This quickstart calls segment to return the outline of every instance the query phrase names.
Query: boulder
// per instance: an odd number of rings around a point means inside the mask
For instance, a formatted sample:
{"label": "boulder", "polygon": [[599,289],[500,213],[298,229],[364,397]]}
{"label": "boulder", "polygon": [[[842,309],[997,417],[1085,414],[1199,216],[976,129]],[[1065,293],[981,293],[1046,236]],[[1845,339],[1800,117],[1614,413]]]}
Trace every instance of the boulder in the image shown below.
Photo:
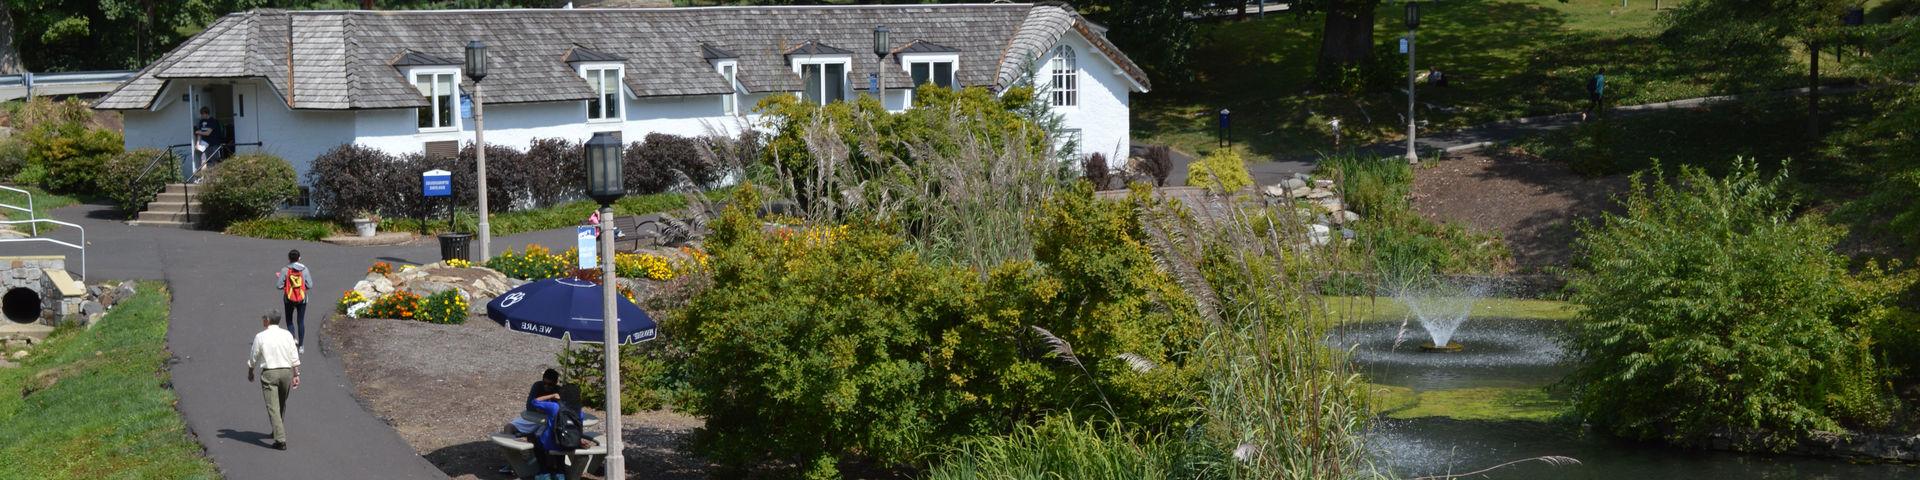
{"label": "boulder", "polygon": [[375,294],[385,294],[396,290],[394,283],[383,276],[368,280],[369,287]]}
{"label": "boulder", "polygon": [[1301,187],[1296,187],[1289,190],[1289,196],[1297,199],[1306,198],[1311,193],[1311,189],[1303,186]]}
{"label": "boulder", "polygon": [[1307,183],[1304,178],[1298,176],[1284,180],[1280,185],[1287,189],[1296,189],[1306,187]]}
{"label": "boulder", "polygon": [[1335,183],[1333,180],[1327,179],[1320,179],[1316,180],[1313,180],[1313,185],[1317,188],[1324,189],[1328,189],[1333,187]]}
{"label": "boulder", "polygon": [[1338,198],[1326,198],[1318,201],[1314,204],[1322,211],[1329,212],[1338,212],[1344,210],[1344,205]]}
{"label": "boulder", "polygon": [[1341,210],[1334,215],[1342,219],[1340,223],[1348,223],[1357,221],[1361,218],[1357,213],[1349,210]]}
{"label": "boulder", "polygon": [[1264,188],[1263,193],[1269,197],[1286,197],[1288,193],[1287,188],[1281,185],[1272,185]]}
{"label": "boulder", "polygon": [[105,306],[96,301],[86,301],[81,306],[80,310],[83,315],[89,317],[97,315],[103,315],[107,310]]}
{"label": "boulder", "polygon": [[1308,237],[1309,242],[1313,245],[1324,245],[1329,242],[1331,229],[1327,225],[1313,224],[1309,226]]}
{"label": "boulder", "polygon": [[12,353],[9,357],[13,360],[18,361],[26,359],[30,355],[27,350],[20,350]]}
{"label": "boulder", "polygon": [[1333,192],[1325,188],[1313,188],[1305,197],[1305,198],[1317,200],[1334,196]]}

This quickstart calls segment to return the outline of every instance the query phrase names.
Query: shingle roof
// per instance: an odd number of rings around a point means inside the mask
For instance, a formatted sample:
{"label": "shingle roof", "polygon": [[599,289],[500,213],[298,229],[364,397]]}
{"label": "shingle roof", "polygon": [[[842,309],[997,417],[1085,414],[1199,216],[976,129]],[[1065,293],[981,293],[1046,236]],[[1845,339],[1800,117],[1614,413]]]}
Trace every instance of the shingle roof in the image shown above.
{"label": "shingle roof", "polygon": [[896,54],[907,53],[956,53],[960,50],[949,47],[922,40],[917,39],[910,42],[906,45],[895,49],[892,53]]}
{"label": "shingle roof", "polygon": [[[1020,4],[795,6],[628,9],[533,9],[422,11],[302,11],[258,10],[228,15],[166,55],[95,105],[102,109],[136,109],[150,106],[169,78],[262,77],[282,93],[291,92],[291,107],[306,109],[404,108],[422,105],[425,101],[400,73],[398,59],[460,59],[466,42],[477,39],[489,44],[488,103],[508,103],[581,100],[594,95],[567,61],[591,56],[624,63],[627,87],[639,96],[710,95],[732,91],[709,61],[721,58],[737,59],[739,82],[753,92],[796,91],[802,87],[786,56],[789,52],[850,54],[831,45],[869,45],[873,26],[885,23],[897,38],[917,39],[900,49],[938,49],[959,54],[958,84],[1004,88],[1070,28],[1078,31],[1144,87],[1148,83],[1143,72],[1073,12],[1059,6]],[[870,55],[854,55],[848,78],[863,79],[878,63]],[[889,88],[911,86],[895,66],[886,75]]]}
{"label": "shingle roof", "polygon": [[564,62],[568,63],[585,62],[621,62],[626,60],[626,58],[593,50],[588,48],[576,45],[568,51],[564,58]]}
{"label": "shingle roof", "polygon": [[787,55],[848,55],[852,53],[851,51],[823,44],[816,40],[809,40],[787,49],[783,53]]}
{"label": "shingle roof", "polygon": [[458,61],[420,52],[410,50],[406,50],[388,64],[395,67],[408,66],[449,65],[462,65],[464,60]]}
{"label": "shingle roof", "polygon": [[739,56],[727,50],[717,48],[703,42],[700,46],[701,54],[703,58],[708,60],[729,59],[735,59]]}

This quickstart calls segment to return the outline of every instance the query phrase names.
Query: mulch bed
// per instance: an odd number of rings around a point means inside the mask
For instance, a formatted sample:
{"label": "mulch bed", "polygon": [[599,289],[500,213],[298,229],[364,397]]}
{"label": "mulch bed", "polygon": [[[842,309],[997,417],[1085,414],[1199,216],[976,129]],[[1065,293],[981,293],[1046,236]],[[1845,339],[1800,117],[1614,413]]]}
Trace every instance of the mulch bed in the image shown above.
{"label": "mulch bed", "polygon": [[1590,178],[1573,173],[1563,164],[1517,154],[1484,150],[1442,160],[1425,162],[1415,169],[1412,204],[1416,211],[1430,220],[1463,224],[1475,230],[1498,234],[1512,250],[1519,274],[1550,273],[1557,267],[1567,266],[1573,255],[1573,242],[1577,235],[1573,220],[1581,218],[1597,219],[1601,212],[1621,212],[1612,200],[1613,196],[1626,190],[1628,183],[1625,176]]}
{"label": "mulch bed", "polygon": [[[520,412],[527,389],[546,368],[555,367],[555,356],[564,346],[559,340],[512,332],[481,317],[462,325],[441,325],[412,321],[332,317],[324,327],[329,354],[341,356],[358,398],[373,412],[396,429],[405,441],[450,477],[458,479],[509,479],[495,470],[505,464],[487,437]],[[701,422],[698,418],[665,411],[622,416],[627,472],[642,478],[677,479],[707,478],[707,463],[688,452],[685,445]]]}

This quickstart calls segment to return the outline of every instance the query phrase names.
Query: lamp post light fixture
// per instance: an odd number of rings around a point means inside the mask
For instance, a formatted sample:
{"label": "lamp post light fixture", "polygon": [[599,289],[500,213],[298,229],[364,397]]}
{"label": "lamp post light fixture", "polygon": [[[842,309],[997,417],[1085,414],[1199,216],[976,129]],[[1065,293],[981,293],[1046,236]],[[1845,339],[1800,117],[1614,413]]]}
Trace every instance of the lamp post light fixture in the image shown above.
{"label": "lamp post light fixture", "polygon": [[617,291],[618,287],[615,264],[615,237],[612,205],[625,195],[622,158],[623,146],[609,131],[594,134],[585,147],[584,157],[588,196],[600,204],[599,223],[600,256],[603,284],[603,328],[606,393],[605,418],[606,433],[604,437],[607,453],[605,463],[606,475],[602,478],[625,479],[621,421],[619,357],[620,347],[618,328]]}
{"label": "lamp post light fixture", "polygon": [[1416,31],[1419,24],[1419,14],[1418,3],[1409,0],[1406,4],[1405,22],[1408,30],[1406,40],[1406,53],[1408,60],[1408,74],[1407,149],[1404,158],[1410,163],[1418,163],[1418,158],[1416,150],[1416,136],[1417,124],[1415,116],[1416,97],[1415,48]]}
{"label": "lamp post light fixture", "polygon": [[490,244],[491,236],[489,218],[486,147],[484,138],[482,80],[487,76],[486,45],[478,40],[472,40],[465,46],[465,74],[473,83],[473,92],[474,146],[476,155],[478,210],[478,222],[480,253],[476,261],[483,263],[491,258]]}

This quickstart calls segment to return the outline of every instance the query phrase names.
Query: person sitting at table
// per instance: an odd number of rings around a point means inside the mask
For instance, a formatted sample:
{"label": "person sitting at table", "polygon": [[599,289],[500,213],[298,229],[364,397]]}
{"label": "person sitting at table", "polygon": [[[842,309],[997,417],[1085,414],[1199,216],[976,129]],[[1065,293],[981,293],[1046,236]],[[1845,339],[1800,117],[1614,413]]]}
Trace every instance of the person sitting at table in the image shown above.
{"label": "person sitting at table", "polygon": [[507,432],[517,436],[525,436],[533,434],[547,417],[534,403],[541,401],[552,402],[560,400],[561,385],[559,381],[559,372],[550,368],[543,373],[541,380],[536,382],[530,387],[523,406],[524,410],[521,414],[510,422],[512,432]]}

